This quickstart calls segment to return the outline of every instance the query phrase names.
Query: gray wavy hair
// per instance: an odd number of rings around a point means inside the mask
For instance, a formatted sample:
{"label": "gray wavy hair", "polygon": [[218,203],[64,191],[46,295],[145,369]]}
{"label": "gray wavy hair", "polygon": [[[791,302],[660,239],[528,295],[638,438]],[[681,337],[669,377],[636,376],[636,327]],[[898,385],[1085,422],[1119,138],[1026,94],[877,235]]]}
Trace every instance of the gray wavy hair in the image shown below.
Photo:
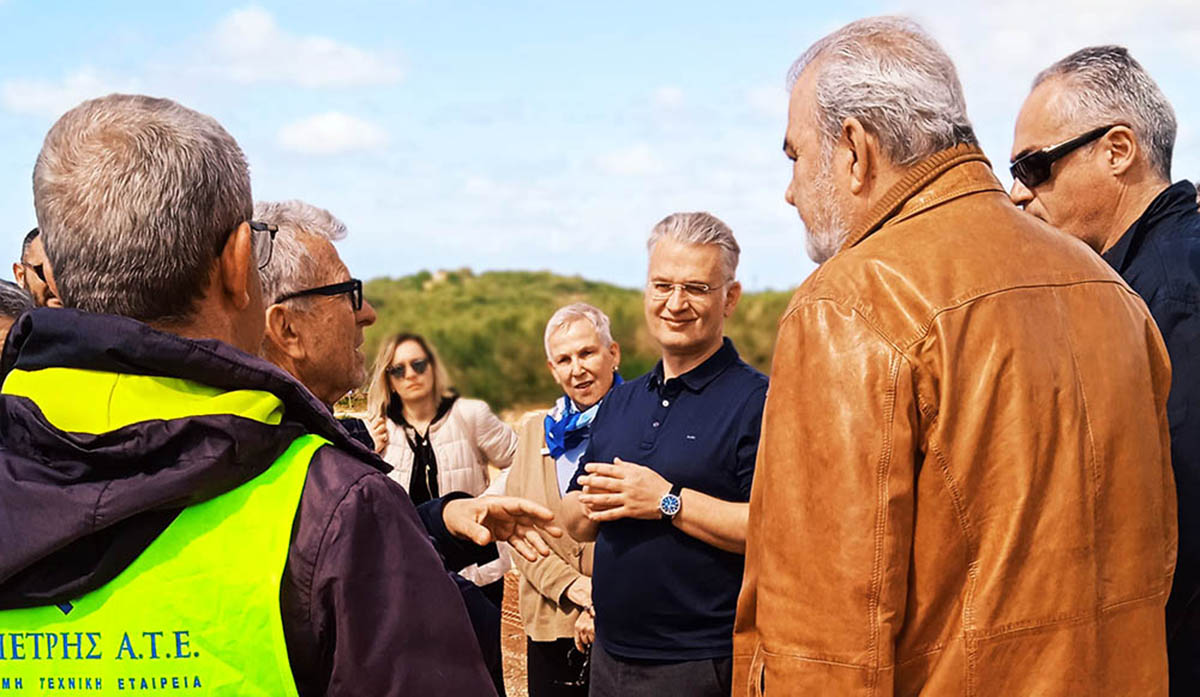
{"label": "gray wavy hair", "polygon": [[846,119],[856,118],[879,139],[885,154],[898,166],[909,166],[945,149],[961,144],[978,144],[966,112],[965,100],[954,64],[938,44],[914,21],[901,17],[885,16],[857,20],[815,42],[790,68],[786,82],[789,92],[806,68],[818,71],[815,84],[816,102],[814,112],[820,132],[825,136],[824,151],[830,153]]}
{"label": "gray wavy hair", "polygon": [[735,278],[740,254],[740,248],[730,228],[716,216],[706,212],[687,212],[670,214],[656,224],[650,233],[647,243],[648,252],[652,253],[658,242],[665,237],[682,243],[698,245],[714,245],[720,248],[722,262],[728,282]]}
{"label": "gray wavy hair", "polygon": [[269,263],[260,272],[265,302],[269,305],[281,296],[320,284],[325,280],[322,274],[326,271],[313,256],[308,241],[313,238],[334,242],[345,238],[347,232],[346,225],[327,210],[296,199],[282,202],[255,202],[254,220],[276,225],[278,229]]}
{"label": "gray wavy hair", "polygon": [[1156,83],[1123,46],[1103,45],[1080,49],[1053,64],[1035,77],[1031,90],[1051,79],[1061,79],[1066,89],[1058,103],[1059,116],[1063,121],[1076,124],[1080,132],[1118,123],[1128,125],[1145,149],[1149,162],[1162,178],[1169,181],[1177,126],[1174,110]]}
{"label": "gray wavy hair", "polygon": [[250,181],[246,159],[234,139],[213,119],[166,99],[116,94],[85,102],[64,114],[48,132],[34,169],[33,190],[38,223],[64,305],[94,312],[121,315],[144,321],[173,322],[188,319],[209,282],[209,274],[229,235],[253,214]]}
{"label": "gray wavy hair", "polygon": [[544,334],[544,347],[548,359],[552,359],[549,342],[551,337],[558,331],[567,325],[580,320],[587,320],[596,331],[597,336],[604,347],[610,347],[614,341],[611,331],[611,323],[606,314],[597,308],[587,303],[577,302],[559,308],[550,318],[547,323]]}

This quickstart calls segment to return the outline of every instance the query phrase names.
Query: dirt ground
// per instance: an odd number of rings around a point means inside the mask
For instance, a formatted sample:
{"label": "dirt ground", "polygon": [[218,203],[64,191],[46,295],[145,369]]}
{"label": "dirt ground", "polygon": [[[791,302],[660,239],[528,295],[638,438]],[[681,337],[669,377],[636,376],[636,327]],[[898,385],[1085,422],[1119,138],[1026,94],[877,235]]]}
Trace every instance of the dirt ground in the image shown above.
{"label": "dirt ground", "polygon": [[502,613],[501,637],[505,682],[508,697],[527,697],[525,639],[518,608],[518,578],[515,571],[508,573],[505,579],[504,605]]}

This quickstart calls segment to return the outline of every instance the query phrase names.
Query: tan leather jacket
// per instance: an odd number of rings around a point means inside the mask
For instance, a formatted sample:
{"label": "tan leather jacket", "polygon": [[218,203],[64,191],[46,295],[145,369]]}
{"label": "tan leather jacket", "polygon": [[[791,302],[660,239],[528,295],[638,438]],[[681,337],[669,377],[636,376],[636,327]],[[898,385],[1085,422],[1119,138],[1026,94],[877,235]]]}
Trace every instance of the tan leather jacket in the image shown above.
{"label": "tan leather jacket", "polygon": [[[566,590],[576,579],[592,576],[592,560],[594,543],[578,543],[565,534],[560,537],[543,536],[553,553],[533,563],[516,554],[511,557],[521,575],[519,607],[526,632],[533,641],[546,642],[574,636],[574,625],[582,609],[565,598]],[[517,426],[518,444],[515,458],[509,472],[506,494],[527,498],[550,508],[561,525],[562,496],[559,489],[555,460],[545,453],[544,424],[545,411],[527,413]]]}
{"label": "tan leather jacket", "polygon": [[1170,370],[1161,339],[1143,303],[1097,254],[1011,206],[979,150],[961,145],[919,164],[876,207],[870,221],[798,289],[780,325],[751,502],[745,577],[735,630],[735,695],[854,695],[1167,695],[1163,609],[1174,565],[1176,518],[1165,409]]}

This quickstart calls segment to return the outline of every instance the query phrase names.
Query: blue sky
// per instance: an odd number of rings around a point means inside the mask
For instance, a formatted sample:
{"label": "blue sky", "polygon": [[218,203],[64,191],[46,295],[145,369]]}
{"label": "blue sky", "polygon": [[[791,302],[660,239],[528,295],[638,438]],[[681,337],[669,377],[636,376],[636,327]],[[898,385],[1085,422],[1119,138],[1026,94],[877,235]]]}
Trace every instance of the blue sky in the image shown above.
{"label": "blue sky", "polygon": [[85,98],[123,90],[166,96],[218,118],[238,140],[250,161],[256,199],[300,198],[329,209],[347,223],[351,235],[338,246],[354,274],[365,279],[439,268],[544,269],[635,286],[644,279],[644,237],[654,222],[674,210],[709,210],[730,223],[744,248],[739,276],[750,289],[793,287],[811,271],[798,216],[782,199],[790,169],[780,150],[786,107],[784,77],[790,62],[818,37],[854,18],[880,13],[904,13],[921,21],[957,61],[976,130],[993,162],[1006,163],[1013,120],[1034,73],[1075,48],[1098,43],[1125,43],[1155,77],[1174,105],[1180,122],[1174,177],[1200,178],[1200,1],[1064,0],[791,3],[769,2],[404,2],[176,3],[148,2],[64,3],[0,0],[0,217],[12,255],[34,220],[29,176],[44,134],[59,114]]}

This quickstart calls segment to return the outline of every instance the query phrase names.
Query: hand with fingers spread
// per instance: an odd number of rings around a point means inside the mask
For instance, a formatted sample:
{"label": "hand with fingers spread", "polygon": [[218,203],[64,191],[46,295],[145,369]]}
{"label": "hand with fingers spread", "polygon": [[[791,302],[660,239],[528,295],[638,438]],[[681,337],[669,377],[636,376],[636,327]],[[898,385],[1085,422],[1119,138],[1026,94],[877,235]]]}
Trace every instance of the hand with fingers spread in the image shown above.
{"label": "hand with fingers spread", "polygon": [[485,497],[456,499],[445,504],[443,511],[443,517],[447,530],[455,536],[483,545],[493,542],[506,542],[527,560],[534,561],[553,553],[541,535],[548,534],[554,537],[561,537],[563,533],[559,526],[553,524],[554,516],[550,510],[541,505],[522,498],[503,496],[483,496]]}
{"label": "hand with fingers spread", "polygon": [[663,496],[670,492],[671,484],[654,470],[644,466],[615,458],[613,463],[588,463],[585,467],[586,474],[578,479],[583,488],[583,492],[579,499],[589,519],[595,522],[611,521],[623,518],[658,519],[662,517],[659,506]]}

